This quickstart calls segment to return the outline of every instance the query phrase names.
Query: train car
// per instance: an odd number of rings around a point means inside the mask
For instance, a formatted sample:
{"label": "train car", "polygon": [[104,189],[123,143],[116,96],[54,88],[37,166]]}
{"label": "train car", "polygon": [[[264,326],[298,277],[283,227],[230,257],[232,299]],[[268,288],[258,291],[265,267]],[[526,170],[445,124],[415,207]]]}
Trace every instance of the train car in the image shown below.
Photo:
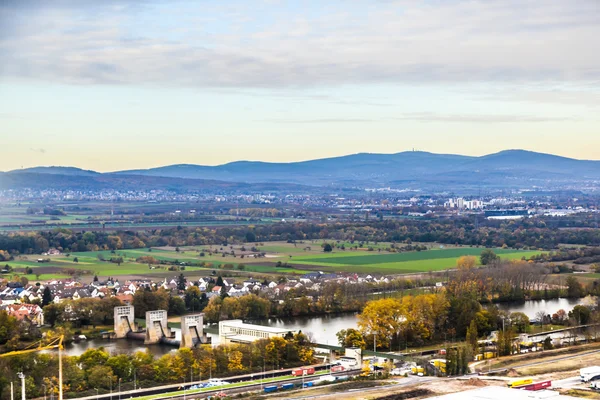
{"label": "train car", "polygon": [[264,387],[264,392],[267,393],[272,393],[277,391],[278,389],[278,387],[276,386],[266,386],[268,387]]}
{"label": "train car", "polygon": [[336,365],[336,366],[331,367],[331,372],[341,372],[345,371],[346,368],[344,366],[340,365]]}
{"label": "train car", "polygon": [[533,380],[530,378],[527,378],[523,379],[518,379],[510,381],[507,385],[510,388],[516,388],[520,386],[523,386],[528,385],[533,383]]}
{"label": "train car", "polygon": [[295,386],[294,383],[288,383],[284,384],[280,387],[284,390],[289,390],[294,389]]}

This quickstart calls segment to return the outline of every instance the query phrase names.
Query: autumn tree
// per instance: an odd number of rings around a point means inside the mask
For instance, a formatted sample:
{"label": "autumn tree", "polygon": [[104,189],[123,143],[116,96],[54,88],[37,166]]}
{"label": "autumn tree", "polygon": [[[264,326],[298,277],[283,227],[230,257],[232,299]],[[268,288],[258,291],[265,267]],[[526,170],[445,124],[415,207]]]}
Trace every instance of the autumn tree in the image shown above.
{"label": "autumn tree", "polygon": [[366,343],[362,334],[360,331],[352,328],[348,328],[350,329],[346,329],[339,331],[336,335],[340,346],[345,347],[353,347],[360,348],[364,350],[366,347]]}
{"label": "autumn tree", "polygon": [[475,319],[473,319],[470,324],[467,330],[466,337],[466,341],[470,346],[473,353],[475,353],[477,349],[478,345],[478,332],[477,325]]}
{"label": "autumn tree", "polygon": [[462,271],[465,270],[469,270],[474,268],[477,264],[477,259],[473,256],[466,255],[458,258],[457,263],[457,268]]}

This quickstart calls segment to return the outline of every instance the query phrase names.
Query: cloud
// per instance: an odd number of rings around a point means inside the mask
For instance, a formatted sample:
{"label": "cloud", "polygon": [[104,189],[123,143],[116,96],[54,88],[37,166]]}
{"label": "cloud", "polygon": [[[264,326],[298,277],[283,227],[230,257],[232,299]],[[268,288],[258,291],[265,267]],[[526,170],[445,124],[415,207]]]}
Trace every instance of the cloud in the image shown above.
{"label": "cloud", "polygon": [[374,119],[362,118],[319,118],[317,119],[295,119],[297,120],[289,119],[280,119],[263,120],[261,121],[268,122],[280,123],[299,124],[327,123],[350,123],[373,122],[378,121]]}
{"label": "cloud", "polygon": [[29,150],[36,153],[45,154],[46,152],[46,150],[42,148],[30,148]]}
{"label": "cloud", "polygon": [[575,121],[577,118],[561,117],[555,117],[528,115],[512,115],[500,114],[496,115],[484,114],[445,114],[430,112],[415,112],[411,113],[406,113],[393,117],[383,117],[375,119],[371,118],[359,118],[355,117],[343,118],[342,117],[334,118],[298,119],[279,119],[261,120],[265,122],[297,124],[340,123],[363,123],[374,122],[397,121],[436,122],[440,122],[479,123],[531,123],[550,122]]}
{"label": "cloud", "polygon": [[[563,1],[509,0],[500,2],[474,1],[427,2],[423,1],[398,1],[380,2],[373,6],[369,0],[345,3],[343,7],[321,2],[309,2],[301,9],[278,3],[255,6],[244,3],[229,5],[217,2],[111,1],[106,3],[62,1],[38,8],[39,1],[24,1],[27,6],[2,5],[0,27],[0,75],[5,79],[32,79],[86,85],[111,84],[155,85],[209,88],[252,88],[311,87],[356,84],[507,82],[590,82],[600,88],[600,36],[600,4],[595,0]],[[161,17],[167,11],[170,18]]]}
{"label": "cloud", "polygon": [[456,122],[479,123],[527,123],[550,122],[571,121],[575,121],[577,118],[539,116],[529,115],[496,115],[474,114],[470,115],[460,114],[445,114],[425,112],[418,112],[416,113],[408,113],[393,119],[398,120],[408,120],[426,122]]}

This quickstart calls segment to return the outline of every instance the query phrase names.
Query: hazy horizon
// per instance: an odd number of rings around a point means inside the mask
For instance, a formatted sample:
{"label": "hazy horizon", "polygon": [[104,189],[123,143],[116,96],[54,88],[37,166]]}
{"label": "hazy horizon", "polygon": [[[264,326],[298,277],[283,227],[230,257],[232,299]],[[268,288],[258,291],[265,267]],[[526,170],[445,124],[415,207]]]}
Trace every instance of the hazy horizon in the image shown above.
{"label": "hazy horizon", "polygon": [[302,2],[268,0],[256,2],[205,2],[152,0],[58,1],[4,1],[0,5],[0,142],[5,150],[0,161],[0,171],[40,166],[70,166],[102,172],[180,164],[218,165],[240,160],[291,162],[361,153],[395,153],[415,149],[435,153],[479,156],[509,149],[522,149],[580,159],[600,159],[600,53],[600,2],[593,0],[510,1],[502,2],[468,1]]}

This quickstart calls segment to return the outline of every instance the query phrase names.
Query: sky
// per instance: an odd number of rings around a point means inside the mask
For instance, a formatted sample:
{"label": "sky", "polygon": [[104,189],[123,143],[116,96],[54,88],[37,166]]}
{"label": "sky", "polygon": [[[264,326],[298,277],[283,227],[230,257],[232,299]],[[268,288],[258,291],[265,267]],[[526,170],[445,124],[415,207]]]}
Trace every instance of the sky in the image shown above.
{"label": "sky", "polygon": [[600,159],[600,0],[429,0],[228,1],[134,0],[2,0],[0,10],[0,171],[43,165],[57,165],[109,171],[185,163],[215,165],[238,160],[289,162],[364,152],[387,153],[415,150],[480,156],[506,149],[525,149],[583,159]]}

